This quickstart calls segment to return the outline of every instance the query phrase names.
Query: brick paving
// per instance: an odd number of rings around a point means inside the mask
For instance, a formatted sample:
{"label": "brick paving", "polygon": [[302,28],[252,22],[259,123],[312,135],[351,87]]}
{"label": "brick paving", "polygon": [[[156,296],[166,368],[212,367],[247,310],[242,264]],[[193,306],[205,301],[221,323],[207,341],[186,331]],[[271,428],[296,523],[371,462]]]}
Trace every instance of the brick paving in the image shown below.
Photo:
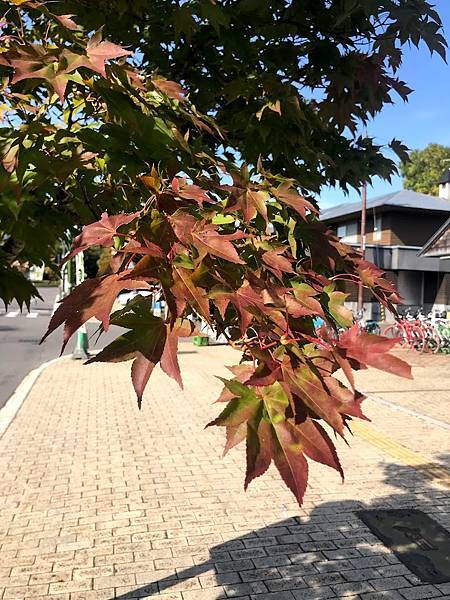
{"label": "brick paving", "polygon": [[[344,486],[335,473],[319,465],[311,464],[311,486],[300,509],[273,470],[253,483],[247,493],[243,493],[244,448],[234,449],[222,460],[223,431],[215,428],[204,430],[204,424],[219,411],[213,404],[222,385],[212,375],[227,375],[223,365],[236,362],[234,351],[223,347],[198,348],[186,343],[181,356],[185,385],[183,392],[159,370],[154,373],[144,399],[142,412],[138,412],[129,379],[129,363],[84,366],[67,358],[44,370],[16,417],[0,441],[0,599],[100,600],[157,597],[166,600],[217,600],[224,597],[245,600],[309,600],[339,598],[360,600],[450,598],[450,584],[432,585],[419,581],[358,519],[356,512],[365,507],[415,507],[423,510],[449,529],[449,491],[360,438],[353,437],[350,447],[337,443],[347,477]],[[433,439],[440,438],[440,457],[449,452],[448,435],[441,439],[442,429],[427,422],[420,449],[426,464],[438,455]],[[425,422],[397,413],[393,437],[401,429],[410,448]],[[390,418],[387,407],[367,408],[376,413],[375,430]]]}
{"label": "brick paving", "polygon": [[[450,355],[421,354],[401,351],[397,354],[412,365],[413,380],[400,378],[371,369],[356,372],[356,385],[366,393],[384,399],[396,406],[419,413],[424,416],[422,420],[372,400],[365,401],[364,411],[378,430],[415,451],[427,453],[434,461],[449,465],[450,409]],[[430,422],[427,418],[434,419],[447,423],[447,427],[432,427],[433,433],[430,437]],[[414,435],[410,436],[413,429]]]}
{"label": "brick paving", "polygon": [[398,351],[397,355],[411,364],[414,380],[409,380],[385,374],[380,376],[379,372],[373,369],[357,372],[356,381],[366,392],[386,399],[402,406],[422,413],[432,418],[447,421],[450,425],[450,355],[421,354],[410,351]]}

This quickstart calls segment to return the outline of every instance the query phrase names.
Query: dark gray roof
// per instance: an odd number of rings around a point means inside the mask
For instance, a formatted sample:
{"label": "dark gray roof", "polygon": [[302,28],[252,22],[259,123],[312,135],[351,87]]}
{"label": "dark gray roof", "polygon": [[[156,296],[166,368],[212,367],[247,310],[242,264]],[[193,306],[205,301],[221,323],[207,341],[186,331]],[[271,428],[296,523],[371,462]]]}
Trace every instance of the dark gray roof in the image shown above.
{"label": "dark gray roof", "polygon": [[447,232],[447,230],[450,230],[450,217],[436,232],[425,244],[422,248],[418,253],[418,256],[422,256],[425,255],[439,238]]}
{"label": "dark gray roof", "polygon": [[[395,208],[406,208],[420,210],[426,210],[446,212],[450,212],[450,200],[445,199],[416,192],[409,190],[402,190],[367,200],[367,209],[380,208],[385,206],[389,206]],[[320,216],[321,220],[329,220],[356,213],[361,212],[361,201],[358,202],[344,203],[322,211]]]}
{"label": "dark gray roof", "polygon": [[439,182],[439,184],[445,184],[450,182],[450,169],[447,169],[443,174],[440,179]]}

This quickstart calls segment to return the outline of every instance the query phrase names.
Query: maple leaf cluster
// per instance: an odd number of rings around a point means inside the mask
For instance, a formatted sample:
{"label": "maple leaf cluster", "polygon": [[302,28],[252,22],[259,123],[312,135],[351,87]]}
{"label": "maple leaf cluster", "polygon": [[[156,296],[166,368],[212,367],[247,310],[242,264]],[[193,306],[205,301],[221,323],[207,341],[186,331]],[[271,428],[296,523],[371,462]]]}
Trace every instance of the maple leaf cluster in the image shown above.
{"label": "maple leaf cluster", "polygon": [[[377,267],[362,260],[359,253],[342,243],[319,222],[316,202],[302,193],[300,183],[263,169],[261,165],[240,165],[209,150],[208,137],[225,138],[211,117],[199,114],[180,85],[158,76],[148,80],[125,59],[131,52],[101,39],[98,33],[86,40],[72,15],[54,16],[44,6],[22,2],[48,21],[48,40],[39,45],[29,43],[20,27],[4,34],[5,51],[0,55],[7,82],[2,93],[9,112],[26,118],[19,135],[12,131],[3,152],[3,166],[8,175],[8,189],[23,199],[32,194],[88,208],[94,215],[107,199],[108,211],[87,220],[65,260],[95,246],[109,250],[111,273],[86,280],[63,299],[51,319],[44,338],[63,325],[64,346],[82,325],[95,316],[105,332],[112,323],[125,331],[88,362],[132,361],[131,374],[139,405],[156,364],[182,386],[177,354],[178,338],[191,335],[201,318],[242,355],[219,399],[227,405],[212,425],[226,427],[226,451],[245,440],[247,451],[246,486],[273,462],[300,504],[308,481],[308,458],[343,472],[327,428],[343,438],[353,418],[364,418],[361,408],[363,397],[354,387],[353,371],[371,366],[409,378],[410,367],[389,352],[396,341],[361,332],[345,304],[347,286],[361,282],[390,310],[398,300],[394,287]],[[165,316],[152,314],[152,300],[139,295],[119,311],[112,312],[115,300],[123,290],[144,289],[165,300]],[[340,368],[346,375],[348,387],[334,376]],[[319,317],[325,324],[317,330],[315,323]]]}
{"label": "maple leaf cluster", "polygon": [[[365,418],[360,408],[363,397],[354,387],[353,370],[372,366],[398,375],[411,376],[408,365],[389,352],[396,341],[362,332],[343,303],[348,295],[337,288],[338,280],[364,277],[364,282],[389,307],[396,293],[377,269],[325,231],[321,235],[321,247],[328,259],[329,276],[313,271],[314,257],[279,241],[279,235],[263,233],[267,215],[286,212],[285,197],[306,226],[311,226],[316,237],[320,235],[313,205],[291,189],[274,189],[271,181],[248,183],[246,187],[227,189],[224,202],[214,198],[215,188],[205,189],[176,177],[166,181],[154,169],[149,176],[153,193],[140,213],[104,216],[98,222],[86,226],[75,240],[69,257],[95,244],[114,248],[114,274],[85,281],[63,300],[51,320],[46,336],[64,323],[64,344],[92,315],[101,321],[104,331],[112,323],[128,330],[88,362],[133,360],[131,374],[139,405],[151,373],[158,362],[165,373],[183,385],[177,357],[178,337],[193,334],[199,316],[242,352],[241,364],[231,369],[235,378],[226,381],[220,400],[228,405],[211,424],[226,427],[226,451],[246,440],[247,464],[245,486],[267,470],[272,461],[300,503],[306,490],[308,471],[307,458],[326,464],[343,474],[334,446],[322,422],[343,438],[353,418]],[[146,288],[163,297],[167,306],[166,318],[152,315],[152,301],[138,296],[123,309],[110,314],[116,297],[122,290]],[[264,198],[264,209],[247,212],[249,195]],[[314,325],[315,316],[324,319],[332,330],[317,331]],[[333,375],[340,368],[348,379],[348,388]],[[235,217],[240,219],[240,229],[236,228]]]}

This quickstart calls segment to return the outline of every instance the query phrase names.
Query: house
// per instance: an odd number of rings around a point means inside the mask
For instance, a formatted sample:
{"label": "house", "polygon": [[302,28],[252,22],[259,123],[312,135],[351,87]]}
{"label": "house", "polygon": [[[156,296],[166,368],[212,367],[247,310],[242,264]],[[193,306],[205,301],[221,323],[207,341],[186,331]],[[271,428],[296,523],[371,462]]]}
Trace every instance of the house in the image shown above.
{"label": "house", "polygon": [[[430,238],[424,245],[418,255],[420,257],[440,258],[442,260],[446,260],[450,261],[450,216],[444,223]],[[442,197],[450,200],[450,169],[447,169],[443,175],[439,182],[439,195]],[[450,296],[450,289],[448,292]]]}
{"label": "house", "polygon": [[[424,254],[422,249],[442,228],[450,216],[450,170],[441,179],[439,190],[439,197],[432,196],[408,190],[394,192],[368,200],[366,214],[366,258],[384,270],[388,278],[395,283],[404,301],[405,307],[414,310],[422,306],[425,312],[432,310],[450,310],[450,260],[444,260],[436,255]],[[343,241],[355,247],[360,246],[361,210],[361,202],[341,204],[321,212],[321,220],[330,226]],[[364,297],[365,318],[380,320],[380,307],[367,292]],[[356,309],[356,290],[348,290],[352,293],[349,298],[350,308]]]}
{"label": "house", "polygon": [[425,244],[418,254],[419,258],[421,256],[434,258],[438,257],[442,260],[450,261],[450,217]]}

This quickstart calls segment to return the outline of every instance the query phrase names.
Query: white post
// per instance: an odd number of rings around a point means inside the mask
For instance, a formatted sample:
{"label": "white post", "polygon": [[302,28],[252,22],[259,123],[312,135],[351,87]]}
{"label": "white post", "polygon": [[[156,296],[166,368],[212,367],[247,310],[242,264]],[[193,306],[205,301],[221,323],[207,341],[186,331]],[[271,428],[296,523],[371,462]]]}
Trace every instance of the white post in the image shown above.
{"label": "white post", "polygon": [[[78,330],[76,344],[72,357],[75,359],[85,359],[89,358],[88,335],[86,326],[84,323]],[[75,264],[75,282],[77,286],[85,280],[84,257],[84,253],[82,252],[76,255],[74,260]]]}

